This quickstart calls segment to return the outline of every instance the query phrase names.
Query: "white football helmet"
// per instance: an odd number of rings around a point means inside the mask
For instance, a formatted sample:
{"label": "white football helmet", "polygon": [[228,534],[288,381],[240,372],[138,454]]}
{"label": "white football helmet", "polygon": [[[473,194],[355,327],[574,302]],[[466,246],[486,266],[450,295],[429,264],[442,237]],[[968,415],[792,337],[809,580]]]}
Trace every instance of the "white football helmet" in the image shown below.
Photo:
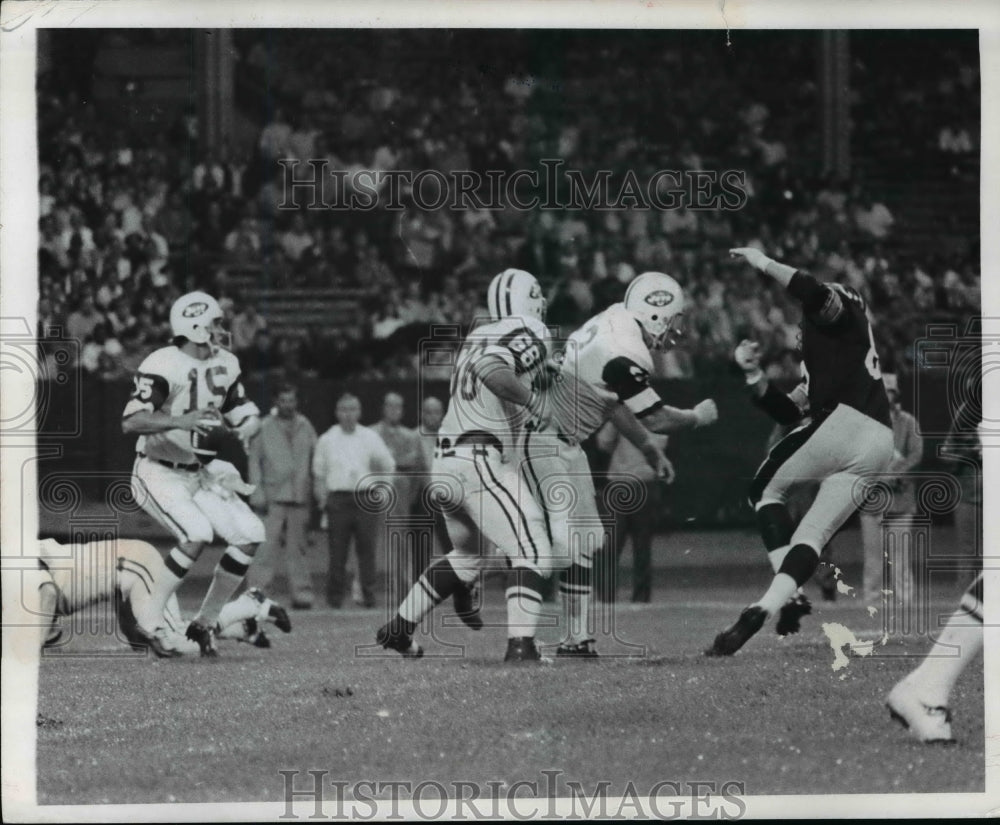
{"label": "white football helmet", "polygon": [[216,299],[204,292],[197,291],[183,295],[173,303],[170,313],[170,323],[173,336],[182,336],[195,344],[214,344],[230,349],[229,333],[220,326],[224,315]]}
{"label": "white football helmet", "polygon": [[683,332],[682,325],[685,303],[683,291],[678,283],[671,277],[661,272],[645,272],[633,279],[627,289],[624,300],[624,306],[637,321],[652,340],[651,348],[660,350],[675,345]]}
{"label": "white football helmet", "polygon": [[488,308],[491,319],[495,321],[508,317],[534,317],[541,321],[545,320],[546,303],[540,284],[532,274],[523,270],[510,268],[494,277],[488,288]]}

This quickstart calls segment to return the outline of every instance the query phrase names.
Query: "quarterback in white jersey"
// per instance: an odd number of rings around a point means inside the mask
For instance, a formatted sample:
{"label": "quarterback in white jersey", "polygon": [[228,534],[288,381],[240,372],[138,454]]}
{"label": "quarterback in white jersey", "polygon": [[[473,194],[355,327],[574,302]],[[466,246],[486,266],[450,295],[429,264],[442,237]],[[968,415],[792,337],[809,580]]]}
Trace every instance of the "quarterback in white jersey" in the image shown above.
{"label": "quarterback in white jersey", "polygon": [[511,581],[507,591],[508,643],[505,662],[540,661],[534,638],[540,608],[542,579],[550,573],[554,562],[544,516],[540,505],[526,488],[512,459],[513,449],[527,423],[539,415],[540,395],[533,385],[547,358],[548,331],[543,322],[545,303],[538,280],[524,270],[508,269],[493,278],[487,297],[492,321],[473,330],[463,344],[452,377],[449,407],[440,428],[432,470],[437,485],[444,492],[442,504],[446,526],[455,549],[429,566],[401,603],[397,615],[377,632],[378,644],[411,657],[423,653],[411,637],[415,628],[433,607],[477,580],[489,541],[496,545],[510,563]]}
{"label": "quarterback in white jersey", "polygon": [[[579,443],[597,431],[609,418],[644,454],[660,475],[670,473],[669,464],[649,437],[649,432],[665,433],[712,424],[717,418],[716,404],[708,398],[689,410],[670,407],[649,382],[654,367],[649,349],[663,349],[676,343],[684,307],[683,291],[672,277],[651,271],[637,276],[629,286],[623,302],[611,306],[570,335],[559,359],[559,371],[546,390],[544,408],[549,415],[547,423],[526,428],[521,446],[522,470],[548,518],[553,551],[557,558],[570,557],[572,563],[559,582],[566,614],[566,636],[556,655],[595,657],[594,640],[587,637],[593,555],[604,545],[604,528],[597,509],[589,463]],[[572,507],[562,506],[567,483],[573,488]]]}
{"label": "quarterback in white jersey", "polygon": [[201,464],[215,453],[206,443],[228,423],[245,443],[260,429],[259,410],[244,394],[237,357],[220,345],[226,333],[221,327],[222,311],[215,299],[200,291],[181,296],[171,308],[170,321],[175,342],[148,355],[135,376],[135,389],[123,412],[123,432],[139,434],[132,480],[133,493],[140,505],[174,535],[178,542],[165,559],[168,575],[161,577],[146,609],[136,614],[137,623],[148,633],[156,632],[167,600],[216,533],[228,543],[196,619],[187,628],[187,636],[198,643],[204,655],[216,655],[213,636],[220,609],[237,589],[265,532],[260,520],[239,497],[220,495],[216,485],[207,482]]}
{"label": "quarterback in white jersey", "polygon": [[[153,546],[144,541],[124,539],[63,544],[49,538],[38,541],[36,571],[29,571],[23,592],[29,612],[37,617],[37,626],[41,631],[40,642],[47,648],[67,643],[63,619],[92,604],[115,601],[115,619],[123,640],[136,649],[150,648],[158,657],[171,657],[189,651],[192,644],[183,638],[179,606],[175,595],[171,595],[164,612],[165,627],[155,634],[149,634],[138,625],[133,616],[144,611],[156,582],[166,571],[162,558]],[[220,636],[249,642],[261,648],[270,645],[259,624],[268,620],[287,633],[292,628],[285,609],[257,591],[248,591],[222,607],[216,629]]]}

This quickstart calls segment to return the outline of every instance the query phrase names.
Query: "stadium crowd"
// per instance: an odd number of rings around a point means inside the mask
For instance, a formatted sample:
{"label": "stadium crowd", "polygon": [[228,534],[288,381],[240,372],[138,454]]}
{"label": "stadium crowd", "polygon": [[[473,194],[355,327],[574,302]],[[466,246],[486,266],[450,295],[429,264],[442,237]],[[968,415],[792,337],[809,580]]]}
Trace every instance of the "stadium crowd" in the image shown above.
{"label": "stadium crowd", "polygon": [[[122,379],[169,336],[168,307],[185,290],[204,287],[221,299],[245,370],[296,379],[303,374],[402,377],[416,370],[412,330],[431,322],[469,322],[483,311],[483,284],[508,265],[535,272],[548,291],[550,322],[568,330],[620,297],[632,276],[649,268],[669,272],[686,287],[690,303],[686,342],[660,365],[667,377],[701,376],[727,367],[736,341],[754,336],[774,362],[796,345],[798,319],[782,293],[726,259],[730,245],[756,245],[825,277],[849,283],[868,297],[885,351],[903,356],[889,367],[904,372],[917,329],[925,320],[979,311],[978,243],[941,256],[915,257],[895,242],[897,216],[861,181],[817,177],[818,95],[811,36],[778,33],[727,49],[686,48],[679,34],[523,33],[513,49],[510,33],[474,38],[447,31],[239,33],[238,104],[261,125],[254,145],[224,144],[218,151],[202,150],[197,116],[185,110],[169,130],[127,131],[51,73],[39,77],[39,337],[62,332],[81,341],[83,369],[106,380]],[[647,179],[656,169],[743,171],[748,198],[742,209],[541,209],[386,210],[345,212],[278,208],[285,198],[280,158],[324,158],[337,170],[531,170],[553,156],[590,178],[603,168]],[[889,90],[858,134],[858,149],[884,152],[889,133],[900,144],[899,117],[914,126],[904,154],[929,159],[976,151],[978,79],[957,56],[939,63],[929,105],[923,80],[861,64],[855,69]],[[267,308],[242,292],[240,275],[293,296],[295,288],[364,290],[369,297],[357,329],[269,329]],[[698,78],[698,83],[667,83],[652,92],[644,76]],[[783,60],[753,59],[753,51],[766,55],[780,35]],[[871,98],[854,101],[863,114]]]}

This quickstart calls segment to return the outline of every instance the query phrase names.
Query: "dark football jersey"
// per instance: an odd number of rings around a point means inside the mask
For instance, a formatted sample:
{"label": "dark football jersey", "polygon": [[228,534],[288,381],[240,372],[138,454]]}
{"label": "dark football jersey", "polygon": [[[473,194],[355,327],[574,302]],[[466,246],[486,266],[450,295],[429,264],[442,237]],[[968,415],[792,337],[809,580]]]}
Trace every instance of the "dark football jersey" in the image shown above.
{"label": "dark football jersey", "polygon": [[[802,333],[803,377],[807,384],[810,415],[822,417],[834,410],[838,404],[846,404],[891,428],[890,408],[880,369],[880,362],[870,324],[867,317],[865,301],[857,291],[839,284],[824,284],[829,296],[821,308],[812,312],[805,311],[800,325]],[[800,272],[793,277],[812,278]]]}

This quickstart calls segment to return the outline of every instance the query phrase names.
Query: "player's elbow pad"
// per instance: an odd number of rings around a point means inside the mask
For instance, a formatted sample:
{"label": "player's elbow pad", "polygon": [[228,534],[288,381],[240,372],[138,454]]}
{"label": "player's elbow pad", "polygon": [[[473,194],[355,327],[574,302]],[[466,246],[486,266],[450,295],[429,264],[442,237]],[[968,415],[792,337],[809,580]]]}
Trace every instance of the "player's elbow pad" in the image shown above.
{"label": "player's elbow pad", "polygon": [[786,394],[778,390],[769,383],[762,397],[753,397],[753,403],[762,409],[778,423],[787,425],[796,423],[803,417],[803,413],[799,406]]}

